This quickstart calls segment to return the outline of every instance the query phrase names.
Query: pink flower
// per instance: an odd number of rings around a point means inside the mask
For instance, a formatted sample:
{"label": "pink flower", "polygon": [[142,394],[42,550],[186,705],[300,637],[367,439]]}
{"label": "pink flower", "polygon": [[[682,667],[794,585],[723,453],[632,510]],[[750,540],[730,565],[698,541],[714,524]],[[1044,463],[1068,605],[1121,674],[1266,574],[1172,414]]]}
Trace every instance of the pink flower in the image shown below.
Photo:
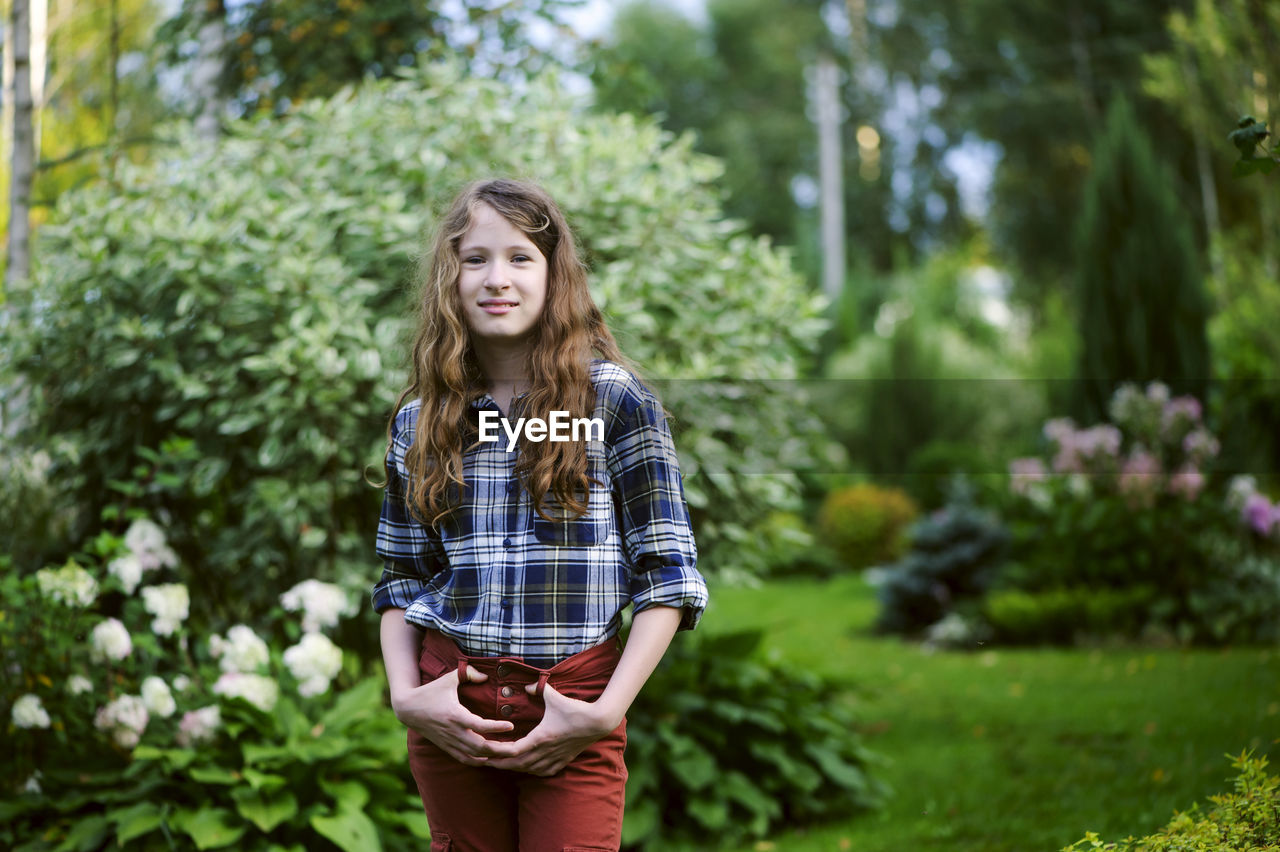
{"label": "pink flower", "polygon": [[1260,536],[1269,536],[1280,519],[1280,507],[1272,505],[1267,497],[1263,494],[1255,492],[1248,497],[1244,505],[1243,514],[1244,519]]}
{"label": "pink flower", "polygon": [[1123,465],[1118,482],[1119,489],[1131,507],[1150,506],[1159,490],[1161,468],[1158,458],[1141,448],[1135,448]]}
{"label": "pink flower", "polygon": [[1194,501],[1204,486],[1206,477],[1191,465],[1186,465],[1170,477],[1168,487],[1170,492],[1181,496],[1188,501]]}
{"label": "pink flower", "polygon": [[1218,440],[1207,430],[1202,427],[1194,430],[1187,434],[1183,441],[1183,449],[1190,461],[1194,464],[1202,464],[1209,459],[1217,456],[1220,448]]}

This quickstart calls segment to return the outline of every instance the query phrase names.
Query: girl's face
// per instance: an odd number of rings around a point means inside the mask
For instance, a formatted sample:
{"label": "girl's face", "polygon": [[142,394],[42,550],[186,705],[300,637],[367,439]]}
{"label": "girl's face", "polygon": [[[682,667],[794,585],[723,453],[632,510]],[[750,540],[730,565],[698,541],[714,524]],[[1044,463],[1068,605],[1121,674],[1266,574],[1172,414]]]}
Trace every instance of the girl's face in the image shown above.
{"label": "girl's face", "polygon": [[547,259],[527,236],[487,204],[479,204],[474,213],[471,226],[459,240],[460,269],[458,288],[466,321],[475,340],[499,343],[518,343],[526,340],[538,321],[546,300],[548,269]]}

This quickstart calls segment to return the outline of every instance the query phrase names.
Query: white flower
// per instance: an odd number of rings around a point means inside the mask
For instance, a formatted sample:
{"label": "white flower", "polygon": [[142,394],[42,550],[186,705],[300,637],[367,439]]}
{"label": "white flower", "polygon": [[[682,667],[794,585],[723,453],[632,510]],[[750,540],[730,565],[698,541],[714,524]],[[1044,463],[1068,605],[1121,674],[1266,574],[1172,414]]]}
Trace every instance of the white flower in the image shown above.
{"label": "white flower", "polygon": [[149,721],[148,709],[140,696],[123,695],[98,710],[94,723],[96,728],[109,733],[118,746],[130,749],[136,746]]}
{"label": "white flower", "polygon": [[339,586],[312,579],[308,579],[299,583],[281,595],[280,599],[284,608],[289,611],[303,610],[302,628],[305,633],[316,632],[328,627],[336,626],[341,616],[351,614],[354,610],[346,594]]}
{"label": "white flower", "polygon": [[109,618],[96,625],[91,634],[91,655],[95,662],[110,660],[122,660],[129,656],[132,650],[132,643],[130,635],[122,622],[114,618]]}
{"label": "white flower", "polygon": [[186,712],[182,717],[176,739],[180,746],[188,747],[212,740],[221,724],[220,706],[216,705],[211,705],[199,709]]}
{"label": "white flower", "polygon": [[184,692],[190,687],[190,678],[185,675],[178,675],[173,679],[172,688],[180,693]]}
{"label": "white flower", "polygon": [[38,728],[50,728],[51,720],[38,695],[27,693],[18,698],[13,704],[11,714],[12,720],[16,727],[25,729]]}
{"label": "white flower", "polygon": [[252,672],[269,661],[269,651],[265,642],[255,634],[251,628],[242,624],[229,629],[225,640],[217,635],[212,635],[209,641],[211,654],[216,658],[220,658],[220,666],[224,672]]}
{"label": "white flower", "polygon": [[108,572],[118,578],[127,594],[132,595],[142,578],[144,571],[143,563],[134,553],[130,552],[111,561],[108,565]]}
{"label": "white flower", "polygon": [[305,697],[327,692],[331,681],[340,671],[342,663],[342,651],[334,643],[321,633],[306,633],[300,642],[286,650],[283,655],[284,662],[292,674],[299,682],[298,693]]}
{"label": "white flower", "polygon": [[1249,475],[1235,475],[1230,481],[1228,487],[1227,503],[1232,508],[1238,511],[1242,510],[1249,500],[1257,491],[1256,479]]}
{"label": "white flower", "polygon": [[149,676],[141,683],[141,696],[146,708],[150,713],[163,718],[168,718],[176,712],[176,704],[169,687],[162,678],[155,676]]}
{"label": "white flower", "polygon": [[241,697],[264,712],[270,712],[274,707],[278,699],[279,691],[278,684],[272,679],[265,676],[234,671],[228,671],[222,675],[213,687],[214,694],[230,697]]}
{"label": "white flower", "polygon": [[157,635],[168,636],[176,632],[188,615],[190,599],[186,585],[175,583],[147,587],[141,590],[145,609],[156,617],[152,624],[152,629]]}
{"label": "white flower", "polygon": [[83,675],[76,674],[69,677],[66,686],[67,691],[72,695],[77,695],[90,692],[94,689],[91,681]]}
{"label": "white flower", "polygon": [[72,561],[68,562],[60,568],[44,568],[36,572],[36,578],[41,594],[60,604],[71,606],[87,607],[93,603],[97,594],[97,582],[89,572]]}
{"label": "white flower", "polygon": [[175,553],[167,544],[164,534],[160,527],[146,518],[133,521],[125,536],[125,546],[139,559],[144,571],[164,567],[176,567],[178,559]]}
{"label": "white flower", "polygon": [[38,780],[43,777],[41,772],[37,769],[31,774],[22,787],[23,793],[30,793],[38,795],[42,793],[42,787]]}

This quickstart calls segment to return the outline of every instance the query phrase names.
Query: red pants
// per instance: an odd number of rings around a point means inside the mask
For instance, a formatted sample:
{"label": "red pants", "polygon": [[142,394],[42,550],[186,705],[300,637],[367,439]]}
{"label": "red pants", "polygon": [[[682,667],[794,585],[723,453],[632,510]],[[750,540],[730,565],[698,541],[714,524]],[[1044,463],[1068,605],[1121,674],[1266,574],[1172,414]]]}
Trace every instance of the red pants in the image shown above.
{"label": "red pants", "polygon": [[[627,773],[623,760],[626,722],[581,753],[567,767],[552,777],[460,764],[413,730],[408,733],[409,762],[427,814],[432,836],[431,852],[593,852],[619,849]],[[457,669],[460,674],[459,699],[467,709],[484,718],[512,721],[516,728],[511,733],[491,735],[492,739],[515,740],[527,734],[541,718],[545,708],[540,691],[532,696],[524,689],[529,683],[551,684],[558,692],[575,699],[592,701],[602,693],[621,655],[615,640],[568,658],[547,671],[527,665],[517,658],[467,657],[454,642],[433,630],[425,631],[419,667],[424,683]],[[464,667],[468,664],[489,676],[481,683],[467,682]]]}

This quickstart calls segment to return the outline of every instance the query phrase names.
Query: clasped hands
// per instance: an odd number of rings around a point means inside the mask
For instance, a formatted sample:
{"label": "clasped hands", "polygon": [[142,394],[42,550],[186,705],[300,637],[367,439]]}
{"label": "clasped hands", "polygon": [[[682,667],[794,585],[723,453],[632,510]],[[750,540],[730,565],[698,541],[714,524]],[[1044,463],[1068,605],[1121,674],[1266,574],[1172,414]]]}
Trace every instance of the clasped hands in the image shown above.
{"label": "clasped hands", "polygon": [[[483,735],[510,732],[514,727],[512,722],[485,719],[466,709],[458,698],[459,677],[456,669],[440,677],[391,698],[397,718],[461,763],[518,771],[541,776],[555,775],[586,748],[616,728],[622,719],[609,717],[599,705],[570,698],[545,685],[543,691],[545,712],[541,721],[524,737],[513,742],[488,740]],[[467,666],[468,682],[485,682],[489,677],[473,667]],[[525,687],[530,694],[536,693],[536,683]]]}

